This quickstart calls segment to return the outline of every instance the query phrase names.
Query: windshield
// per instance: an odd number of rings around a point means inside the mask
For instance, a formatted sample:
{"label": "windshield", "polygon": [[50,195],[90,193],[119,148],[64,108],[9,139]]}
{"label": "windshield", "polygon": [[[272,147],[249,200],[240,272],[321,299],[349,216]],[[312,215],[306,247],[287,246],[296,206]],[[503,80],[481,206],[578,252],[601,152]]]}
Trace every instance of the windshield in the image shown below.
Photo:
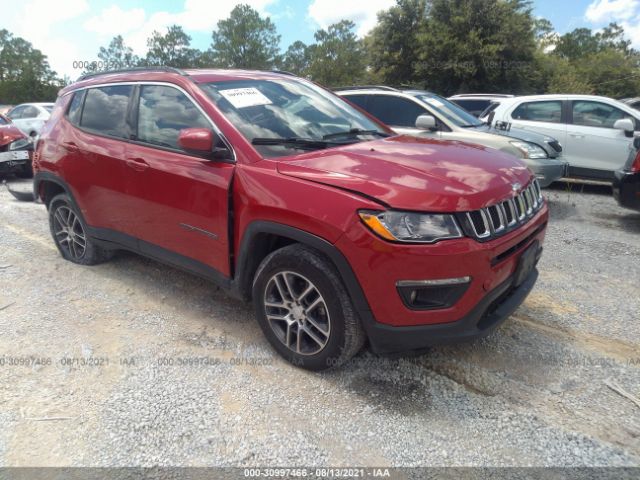
{"label": "windshield", "polygon": [[484,124],[470,113],[454,103],[444,98],[434,94],[428,93],[418,93],[414,95],[427,104],[437,113],[444,117],[449,121],[459,127],[472,127],[481,126]]}
{"label": "windshield", "polygon": [[[338,97],[311,84],[293,79],[244,79],[240,80],[214,82],[201,85],[203,89],[236,128],[252,143],[260,154],[266,157],[276,157],[300,153],[301,148],[307,149],[324,148],[387,136],[385,130],[379,125]],[[283,139],[297,139],[298,143],[273,144]],[[273,142],[264,141],[269,139],[279,139]]]}

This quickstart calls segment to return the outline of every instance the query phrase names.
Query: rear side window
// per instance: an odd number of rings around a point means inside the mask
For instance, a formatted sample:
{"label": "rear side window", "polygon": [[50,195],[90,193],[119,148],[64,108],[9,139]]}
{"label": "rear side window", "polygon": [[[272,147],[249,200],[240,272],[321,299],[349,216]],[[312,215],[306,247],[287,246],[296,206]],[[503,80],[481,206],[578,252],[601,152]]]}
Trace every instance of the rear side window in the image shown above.
{"label": "rear side window", "polygon": [[164,147],[179,149],[178,140],[180,130],[187,128],[204,128],[211,129],[211,124],[188,97],[178,90],[169,86],[143,85],[140,90],[137,139],[143,142]]}
{"label": "rear side window", "polygon": [[22,113],[22,118],[34,118],[38,117],[40,112],[39,111],[35,106],[26,106],[23,112]]}
{"label": "rear side window", "polygon": [[87,91],[80,123],[81,127],[94,131],[97,133],[118,138],[128,138],[128,128],[126,120],[128,102],[133,89],[132,85],[116,85],[107,87],[93,88]]}
{"label": "rear side window", "polygon": [[68,109],[67,116],[70,122],[75,125],[79,125],[82,111],[82,103],[84,96],[85,91],[79,91],[74,93]]}
{"label": "rear side window", "polygon": [[523,103],[516,108],[511,115],[512,119],[543,122],[554,123],[561,123],[562,101],[540,101],[538,102],[529,102]]}
{"label": "rear side window", "polygon": [[415,127],[416,120],[418,116],[426,113],[425,109],[414,102],[400,97],[380,95],[370,97],[367,109],[371,114],[379,119],[387,125],[405,127]]}

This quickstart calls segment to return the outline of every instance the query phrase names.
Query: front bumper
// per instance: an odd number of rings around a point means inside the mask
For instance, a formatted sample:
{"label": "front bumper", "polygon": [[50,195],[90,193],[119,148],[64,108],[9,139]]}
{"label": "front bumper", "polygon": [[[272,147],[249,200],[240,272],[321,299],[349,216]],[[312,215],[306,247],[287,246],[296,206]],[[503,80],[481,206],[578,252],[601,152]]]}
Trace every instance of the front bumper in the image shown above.
{"label": "front bumper", "polygon": [[539,183],[542,188],[548,187],[552,183],[559,180],[567,175],[569,163],[557,158],[556,159],[550,158],[541,160],[535,159],[524,159],[525,162],[535,175]]}
{"label": "front bumper", "polygon": [[636,172],[629,172],[621,170],[615,171],[615,177],[613,183],[613,195],[620,205],[624,207],[636,210],[640,210],[640,173]]}
{"label": "front bumper", "polygon": [[18,173],[23,172],[31,166],[32,149],[18,149],[20,150],[4,151],[0,151],[0,174]]}
{"label": "front bumper", "polygon": [[513,287],[514,275],[489,293],[466,315],[457,321],[444,324],[407,327],[394,327],[378,323],[371,323],[366,328],[371,348],[375,353],[386,354],[411,351],[419,351],[429,346],[469,341],[484,337],[492,332],[508,318],[523,302],[533,288],[538,276],[538,272],[535,268],[518,287]]}

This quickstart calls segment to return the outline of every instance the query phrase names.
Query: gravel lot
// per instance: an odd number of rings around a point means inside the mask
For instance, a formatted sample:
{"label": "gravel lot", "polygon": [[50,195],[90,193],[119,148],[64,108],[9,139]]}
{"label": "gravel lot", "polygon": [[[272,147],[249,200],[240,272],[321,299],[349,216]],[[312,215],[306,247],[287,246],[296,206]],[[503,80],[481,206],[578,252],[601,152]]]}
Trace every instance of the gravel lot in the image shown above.
{"label": "gravel lot", "polygon": [[453,466],[640,466],[640,408],[606,384],[640,397],[640,214],[618,208],[607,188],[560,185],[547,191],[552,214],[538,284],[524,305],[491,337],[472,344],[435,348],[424,356],[400,359],[380,358],[364,352],[342,370],[316,374],[294,368],[273,354],[255,323],[250,306],[239,303],[198,278],[125,252],[98,267],[81,267],[61,260],[50,238],[44,206],[17,202],[4,190],[0,197],[0,466],[142,466],[165,465],[214,466]]}

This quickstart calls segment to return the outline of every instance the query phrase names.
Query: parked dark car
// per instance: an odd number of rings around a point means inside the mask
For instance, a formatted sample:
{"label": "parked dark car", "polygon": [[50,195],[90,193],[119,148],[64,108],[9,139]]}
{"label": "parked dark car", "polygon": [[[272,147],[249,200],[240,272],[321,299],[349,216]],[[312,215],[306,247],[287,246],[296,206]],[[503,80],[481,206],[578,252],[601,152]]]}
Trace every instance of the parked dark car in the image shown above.
{"label": "parked dark car", "polygon": [[615,172],[615,178],[613,184],[613,192],[614,198],[618,201],[621,206],[640,211],[640,137],[635,137],[633,144],[633,148],[630,152],[627,162],[623,168]]}

